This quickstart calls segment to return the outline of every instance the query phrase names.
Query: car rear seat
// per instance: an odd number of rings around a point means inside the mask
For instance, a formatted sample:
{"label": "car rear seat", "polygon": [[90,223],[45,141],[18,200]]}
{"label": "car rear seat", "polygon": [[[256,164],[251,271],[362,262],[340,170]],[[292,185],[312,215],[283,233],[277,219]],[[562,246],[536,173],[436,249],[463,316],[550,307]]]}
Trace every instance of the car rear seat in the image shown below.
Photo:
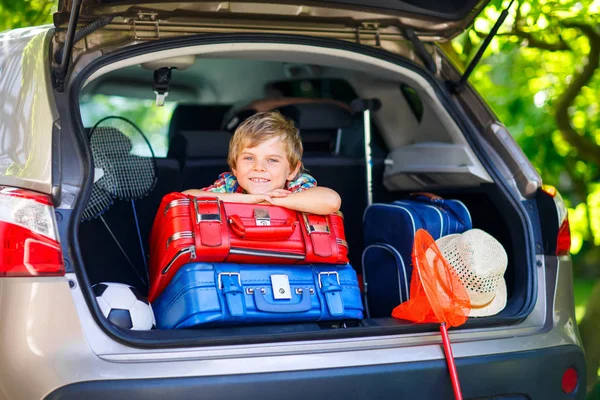
{"label": "car rear seat", "polygon": [[[181,166],[181,186],[182,190],[203,188],[213,183],[220,173],[228,171],[227,156],[231,134],[225,131],[221,131],[220,127],[223,117],[229,106],[181,105],[176,108],[173,114],[169,129],[170,139],[168,156],[178,160]],[[205,114],[211,113],[210,118]]]}
{"label": "car rear seat", "polygon": [[351,264],[360,269],[361,256],[363,247],[362,216],[367,204],[366,191],[366,174],[363,139],[362,116],[354,116],[347,104],[333,100],[321,99],[306,99],[283,98],[256,101],[236,112],[230,112],[223,126],[231,132],[246,118],[256,112],[274,110],[278,110],[285,116],[293,120],[299,129],[305,151],[303,161],[307,170],[317,181],[319,185],[331,188],[340,194],[342,201],[341,209],[345,219],[345,229],[350,250],[349,256]]}

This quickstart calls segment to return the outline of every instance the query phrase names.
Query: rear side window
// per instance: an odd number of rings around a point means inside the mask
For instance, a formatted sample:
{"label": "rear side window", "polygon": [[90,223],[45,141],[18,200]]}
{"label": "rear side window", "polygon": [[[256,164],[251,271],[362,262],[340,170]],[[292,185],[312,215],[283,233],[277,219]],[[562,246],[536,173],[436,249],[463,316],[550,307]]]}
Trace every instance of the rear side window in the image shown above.
{"label": "rear side window", "polygon": [[[118,116],[126,118],[135,124],[147,138],[156,157],[166,158],[168,146],[168,126],[176,103],[166,101],[163,107],[156,107],[154,99],[143,99],[97,94],[81,99],[81,115],[83,124],[87,128],[91,128],[104,117],[111,116]],[[139,138],[140,143],[136,143],[134,138],[132,154],[143,156],[150,156],[147,146],[143,143],[143,139]]]}
{"label": "rear side window", "polygon": [[410,108],[419,123],[421,122],[424,110],[422,101],[415,90],[411,87],[405,84],[401,84],[400,89]]}

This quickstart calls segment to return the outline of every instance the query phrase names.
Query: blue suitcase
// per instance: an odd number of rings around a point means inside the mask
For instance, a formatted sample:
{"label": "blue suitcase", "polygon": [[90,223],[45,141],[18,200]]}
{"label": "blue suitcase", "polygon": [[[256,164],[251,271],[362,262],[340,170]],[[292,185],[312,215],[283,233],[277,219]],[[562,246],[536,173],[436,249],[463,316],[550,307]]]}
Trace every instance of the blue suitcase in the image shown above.
{"label": "blue suitcase", "polygon": [[421,228],[426,229],[435,240],[446,235],[463,232],[472,228],[471,216],[466,206],[458,200],[445,200],[436,196],[417,195],[407,200],[394,201],[390,204],[373,204],[366,209],[363,218],[365,248],[362,257],[362,269],[366,312],[368,317],[389,317],[394,307],[407,300],[409,295],[409,287],[412,274],[412,262],[411,257],[415,232]]}
{"label": "blue suitcase", "polygon": [[363,307],[356,273],[350,265],[334,265],[318,264],[297,266],[289,265],[264,265],[221,263],[191,263],[181,267],[164,291],[152,304],[158,329],[170,329],[189,328],[201,326],[218,326],[263,323],[280,323],[358,320],[363,319]]}

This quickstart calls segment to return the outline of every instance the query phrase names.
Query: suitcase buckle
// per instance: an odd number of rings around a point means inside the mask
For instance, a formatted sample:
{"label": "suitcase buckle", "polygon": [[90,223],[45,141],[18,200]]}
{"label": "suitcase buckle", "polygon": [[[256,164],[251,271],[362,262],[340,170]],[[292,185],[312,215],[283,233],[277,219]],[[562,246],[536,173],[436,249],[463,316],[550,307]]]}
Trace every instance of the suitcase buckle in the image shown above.
{"label": "suitcase buckle", "polygon": [[340,286],[340,280],[338,272],[334,271],[330,271],[332,272],[321,272],[318,274],[318,278],[319,288],[322,288],[322,283],[321,276],[324,275],[330,276],[331,275],[335,275],[337,280],[338,286]]}
{"label": "suitcase buckle", "polygon": [[[206,199],[198,200],[198,198],[194,198],[193,200],[195,212],[197,217],[196,219],[196,223],[205,222],[203,221],[212,222],[217,222],[221,223],[222,221],[219,206],[219,202],[218,197],[210,200]],[[198,206],[199,201],[201,203],[212,203],[216,204],[217,208],[219,211],[218,213],[200,213]]]}
{"label": "suitcase buckle", "polygon": [[309,235],[316,232],[319,233],[330,233],[330,230],[327,221],[325,225],[312,225],[308,220],[308,218],[305,213],[302,213],[303,218],[307,232]]}
{"label": "suitcase buckle", "polygon": [[237,276],[238,284],[239,287],[241,287],[241,280],[240,273],[232,272],[226,272],[222,273],[219,273],[218,276],[218,288],[222,290],[224,287],[222,283],[222,278],[221,278],[223,275],[228,276]]}

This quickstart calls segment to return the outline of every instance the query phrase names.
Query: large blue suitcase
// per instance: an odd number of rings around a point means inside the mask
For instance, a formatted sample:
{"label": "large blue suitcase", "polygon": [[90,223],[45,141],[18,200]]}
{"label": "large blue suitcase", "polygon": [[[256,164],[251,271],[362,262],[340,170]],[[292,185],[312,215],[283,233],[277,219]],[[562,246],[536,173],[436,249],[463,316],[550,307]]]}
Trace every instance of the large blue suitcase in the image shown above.
{"label": "large blue suitcase", "polygon": [[390,316],[393,308],[408,299],[410,282],[412,274],[412,262],[411,257],[415,234],[418,229],[425,229],[436,239],[450,234],[461,233],[472,228],[472,221],[468,208],[459,200],[447,200],[437,197],[430,197],[423,195],[418,195],[406,200],[395,201],[389,204],[373,204],[366,209],[363,218],[365,247],[362,258],[362,269],[366,312],[368,317],[381,317]]}
{"label": "large blue suitcase", "polygon": [[263,323],[304,322],[359,320],[363,318],[363,307],[356,273],[350,265],[335,265],[317,264],[297,266],[289,265],[264,265],[221,263],[191,263],[181,267],[165,290],[152,304],[158,329],[169,329],[188,328],[209,325],[216,326]]}

